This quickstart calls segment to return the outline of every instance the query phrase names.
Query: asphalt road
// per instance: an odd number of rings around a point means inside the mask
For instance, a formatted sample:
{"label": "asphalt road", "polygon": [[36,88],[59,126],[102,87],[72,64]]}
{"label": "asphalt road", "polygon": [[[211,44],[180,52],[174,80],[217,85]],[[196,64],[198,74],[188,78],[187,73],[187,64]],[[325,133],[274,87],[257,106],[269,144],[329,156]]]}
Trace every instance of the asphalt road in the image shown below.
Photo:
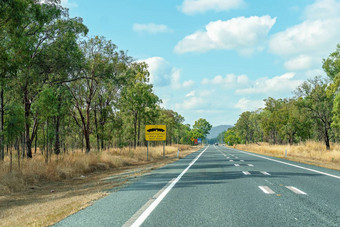
{"label": "asphalt road", "polygon": [[331,170],[271,157],[264,156],[219,146],[208,146],[176,162],[154,171],[123,188],[118,191],[114,191],[108,196],[97,201],[91,206],[59,222],[55,226],[179,226],[340,226],[340,171]]}

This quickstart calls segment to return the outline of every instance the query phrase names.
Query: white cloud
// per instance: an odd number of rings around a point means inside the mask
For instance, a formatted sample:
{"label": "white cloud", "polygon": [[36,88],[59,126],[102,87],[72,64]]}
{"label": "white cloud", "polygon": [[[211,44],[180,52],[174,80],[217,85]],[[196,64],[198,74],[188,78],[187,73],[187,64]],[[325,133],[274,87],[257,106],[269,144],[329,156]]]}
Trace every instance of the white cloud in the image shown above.
{"label": "white cloud", "polygon": [[290,71],[301,70],[309,69],[312,65],[313,63],[313,59],[309,56],[303,55],[299,55],[298,57],[291,59],[287,61],[286,61],[284,65],[286,69]]}
{"label": "white cloud", "polygon": [[186,97],[191,97],[195,96],[196,91],[195,93],[195,91],[193,91],[189,92],[187,95],[186,93]]}
{"label": "white cloud", "polygon": [[224,21],[220,20],[211,22],[206,26],[204,31],[198,31],[190,35],[186,36],[183,40],[179,41],[175,47],[175,52],[180,54],[188,52],[204,52],[215,49],[223,49],[228,50],[235,49],[240,53],[250,54],[254,51],[263,49],[262,45],[267,36],[268,33],[276,21],[276,18],[272,18],[269,16],[264,16],[260,17],[256,16],[250,17],[239,17]]}
{"label": "white cloud", "polygon": [[339,17],[340,7],[340,2],[335,0],[318,0],[312,4],[306,7],[304,13],[304,18],[312,20],[317,20],[321,19],[334,18]]}
{"label": "white cloud", "polygon": [[180,7],[180,8],[184,13],[188,14],[203,13],[210,10],[217,11],[227,11],[231,9],[235,9],[243,7],[245,4],[243,0],[184,0],[184,1]]}
{"label": "white cloud", "polygon": [[308,70],[315,68],[315,64],[321,65],[322,58],[327,57],[336,47],[339,41],[340,33],[340,2],[333,0],[317,0],[312,4],[307,6],[304,10],[303,17],[304,21],[302,23],[295,25],[275,34],[270,38],[269,47],[272,53],[279,55],[285,59],[285,67],[289,70]]}
{"label": "white cloud", "polygon": [[190,87],[194,85],[194,81],[192,80],[187,80],[189,81],[184,81],[183,83],[183,87]]}
{"label": "white cloud", "polygon": [[247,111],[254,111],[260,108],[264,108],[265,104],[266,103],[262,100],[249,100],[245,98],[241,98],[238,102],[234,107],[241,110],[242,112]]}
{"label": "white cloud", "polygon": [[165,25],[161,24],[156,24],[152,23],[146,24],[141,24],[135,23],[133,26],[133,30],[137,32],[146,32],[155,34],[156,33],[165,33],[173,31]]}
{"label": "white cloud", "polygon": [[148,69],[150,73],[150,83],[154,84],[156,86],[167,86],[171,84],[171,80],[174,72],[174,70],[170,65],[164,58],[160,57],[153,57],[143,60],[139,62],[144,62],[148,65]]}
{"label": "white cloud", "polygon": [[268,77],[261,78],[255,81],[255,84],[250,88],[240,89],[236,90],[236,94],[265,94],[269,96],[271,96],[275,94],[285,93],[290,92],[296,89],[303,81],[294,79],[295,75],[295,73],[285,73],[285,74],[271,78],[266,78]]}
{"label": "white cloud", "polygon": [[312,20],[314,21],[307,20],[302,23],[295,26],[289,28],[272,36],[269,45],[272,52],[276,54],[285,56],[289,55],[312,54],[316,52],[321,53],[327,52],[331,49],[334,49],[339,39],[340,33],[340,18],[329,20]]}
{"label": "white cloud", "polygon": [[205,105],[207,101],[201,97],[197,97],[193,96],[195,97],[190,97],[189,99],[185,99],[182,103],[179,103],[175,104],[175,108],[181,110],[193,110],[204,107],[201,105]]}
{"label": "white cloud", "polygon": [[236,76],[235,74],[228,74],[224,77],[220,75],[215,76],[214,78],[210,80],[206,78],[204,78],[201,82],[202,85],[212,84],[214,85],[218,85],[226,87],[231,87],[237,85],[244,85],[248,84],[249,81],[247,76],[245,75]]}
{"label": "white cloud", "polygon": [[247,76],[245,75],[241,75],[237,77],[237,83],[240,84],[248,84],[249,81]]}

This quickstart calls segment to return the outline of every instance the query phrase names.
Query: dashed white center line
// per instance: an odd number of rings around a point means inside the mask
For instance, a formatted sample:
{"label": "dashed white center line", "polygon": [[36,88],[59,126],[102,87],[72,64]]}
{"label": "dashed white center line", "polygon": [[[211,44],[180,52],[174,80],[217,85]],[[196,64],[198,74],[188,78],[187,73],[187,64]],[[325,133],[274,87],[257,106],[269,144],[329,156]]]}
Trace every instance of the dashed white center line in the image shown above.
{"label": "dashed white center line", "polygon": [[245,175],[251,175],[251,173],[247,171],[243,171],[241,172]]}
{"label": "dashed white center line", "polygon": [[253,167],[255,165],[249,164],[247,165]]}
{"label": "dashed white center line", "polygon": [[228,160],[231,162],[233,162],[233,160]]}
{"label": "dashed white center line", "polygon": [[233,164],[236,166],[241,166],[238,164]]}
{"label": "dashed white center line", "polygon": [[242,162],[244,162],[244,160],[239,160]]}
{"label": "dashed white center line", "polygon": [[267,172],[263,171],[262,171],[260,172],[264,175],[272,175]]}
{"label": "dashed white center line", "polygon": [[286,188],[292,191],[297,194],[301,194],[306,195],[308,194],[300,190],[295,187],[291,186],[286,186]]}
{"label": "dashed white center line", "polygon": [[258,186],[264,193],[269,194],[275,194],[275,192],[271,190],[268,186]]}

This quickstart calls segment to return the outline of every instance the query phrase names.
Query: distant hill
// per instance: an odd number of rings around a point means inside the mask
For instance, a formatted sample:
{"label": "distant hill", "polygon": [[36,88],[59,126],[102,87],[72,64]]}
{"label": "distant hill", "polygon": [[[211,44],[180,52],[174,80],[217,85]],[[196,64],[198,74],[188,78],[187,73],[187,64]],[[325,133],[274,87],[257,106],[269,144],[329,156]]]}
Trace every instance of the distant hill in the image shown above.
{"label": "distant hill", "polygon": [[220,125],[218,126],[212,127],[212,129],[211,129],[209,134],[207,136],[208,139],[216,138],[221,132],[226,131],[230,128],[234,126],[228,125]]}

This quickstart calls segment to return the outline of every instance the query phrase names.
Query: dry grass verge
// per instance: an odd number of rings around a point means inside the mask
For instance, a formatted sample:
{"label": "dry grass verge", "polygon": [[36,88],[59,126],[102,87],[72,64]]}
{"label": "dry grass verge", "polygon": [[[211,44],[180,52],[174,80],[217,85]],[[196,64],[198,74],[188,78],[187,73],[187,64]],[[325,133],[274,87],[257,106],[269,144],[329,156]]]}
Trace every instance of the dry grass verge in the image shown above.
{"label": "dry grass verge", "polygon": [[[308,141],[294,145],[271,145],[267,143],[251,144],[240,144],[235,147],[238,149],[256,153],[261,154],[277,157],[299,162],[318,166],[338,170],[340,170],[340,144],[331,144],[331,150],[326,150],[325,146],[322,142]],[[287,150],[287,157],[285,157],[285,150]]]}
{"label": "dry grass verge", "polygon": [[[149,161],[146,161],[146,148],[138,148],[137,150],[121,149],[113,149],[99,153],[86,154],[77,152],[59,157],[59,160],[53,159],[47,166],[44,162],[44,158],[38,155],[31,160],[26,160],[22,161],[21,170],[15,169],[12,173],[8,173],[8,160],[0,165],[0,226],[47,226],[53,224],[66,217],[90,205],[93,201],[106,195],[108,190],[122,185],[130,180],[154,169],[160,167],[177,160],[177,147],[166,147],[166,158],[163,158],[163,152],[162,147],[151,147],[149,150]],[[198,149],[197,147],[181,146],[180,158],[184,157]],[[115,180],[106,181],[104,178],[115,176]]]}

